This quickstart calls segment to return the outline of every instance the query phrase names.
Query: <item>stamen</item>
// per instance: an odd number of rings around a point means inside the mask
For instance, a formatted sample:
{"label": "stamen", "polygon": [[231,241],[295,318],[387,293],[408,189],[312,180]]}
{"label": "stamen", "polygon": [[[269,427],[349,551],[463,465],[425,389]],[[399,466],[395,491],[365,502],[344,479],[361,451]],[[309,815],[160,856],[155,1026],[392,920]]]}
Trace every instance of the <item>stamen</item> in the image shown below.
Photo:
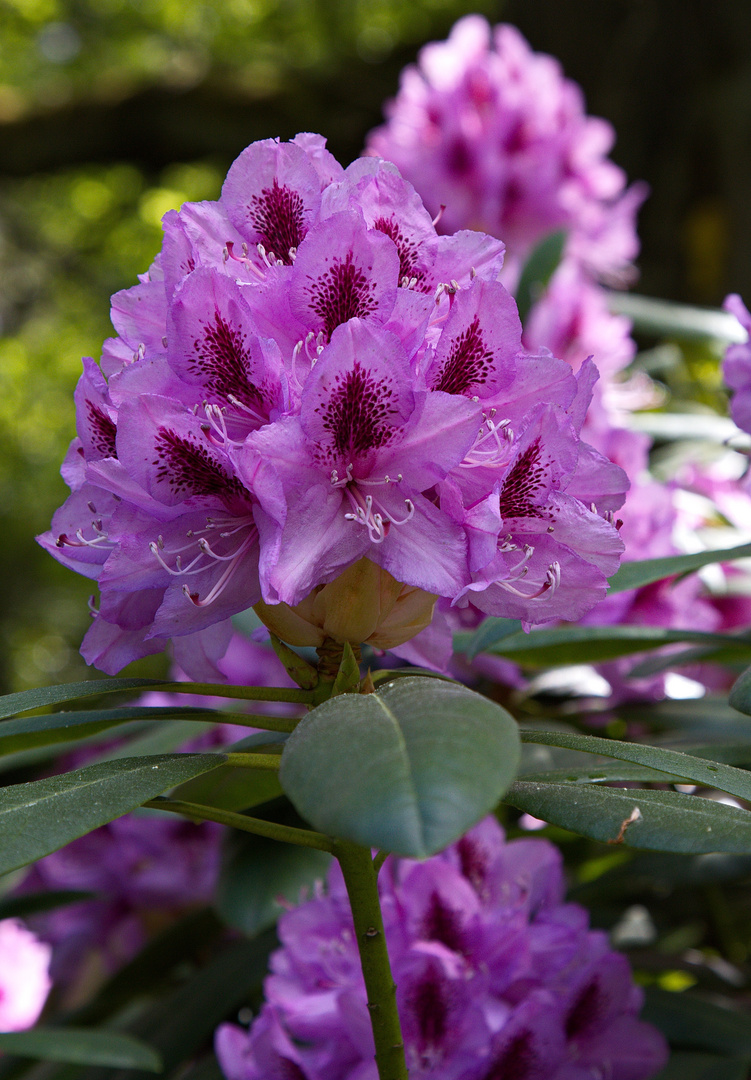
{"label": "stamen", "polygon": [[437,227],[446,209],[446,204],[441,204],[438,213],[432,222],[433,227]]}

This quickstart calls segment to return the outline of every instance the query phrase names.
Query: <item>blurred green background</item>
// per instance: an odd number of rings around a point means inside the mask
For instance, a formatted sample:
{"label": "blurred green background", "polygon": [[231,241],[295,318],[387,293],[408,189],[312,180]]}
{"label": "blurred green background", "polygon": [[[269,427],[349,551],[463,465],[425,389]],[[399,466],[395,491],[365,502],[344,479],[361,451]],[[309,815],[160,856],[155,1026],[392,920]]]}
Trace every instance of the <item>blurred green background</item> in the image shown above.
{"label": "blurred green background", "polygon": [[[67,494],[57,469],[74,428],[72,393],[84,354],[96,356],[109,333],[109,294],[134,283],[160,245],[160,216],[187,199],[216,198],[229,163],[253,139],[311,130],[327,134],[330,148],[345,165],[360,152],[367,131],[380,121],[383,101],[396,92],[399,72],[426,40],[445,37],[456,18],[471,11],[516,23],[535,48],[558,55],[567,74],[583,84],[590,112],[610,118],[619,132],[614,158],[634,178],[648,179],[653,193],[641,216],[642,249],[640,290],[658,296],[716,305],[731,288],[751,296],[751,8],[746,0],[607,0],[513,0],[469,3],[462,0],[164,0],[0,0],[0,519],[4,556],[0,618],[0,691],[72,679],[86,673],[76,650],[87,625],[88,582],[61,568],[32,541]],[[158,673],[163,660],[143,662],[141,672]]]}

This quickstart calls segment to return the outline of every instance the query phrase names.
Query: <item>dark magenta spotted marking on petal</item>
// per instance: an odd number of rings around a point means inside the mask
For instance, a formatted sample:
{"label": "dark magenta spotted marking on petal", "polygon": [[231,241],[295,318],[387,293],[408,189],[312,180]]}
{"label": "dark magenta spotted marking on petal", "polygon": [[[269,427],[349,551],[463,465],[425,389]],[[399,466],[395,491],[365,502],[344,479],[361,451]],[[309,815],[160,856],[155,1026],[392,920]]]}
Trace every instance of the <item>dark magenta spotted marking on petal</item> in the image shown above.
{"label": "dark magenta spotted marking on petal", "polygon": [[540,442],[538,438],[526,448],[509,470],[500,493],[500,514],[503,519],[519,517],[546,517],[545,511],[533,502],[537,493],[546,483],[548,463],[543,460]]}
{"label": "dark magenta spotted marking on petal", "polygon": [[608,1000],[599,981],[596,977],[584,987],[568,1012],[565,1028],[567,1038],[571,1039],[596,1026],[607,1012]]}
{"label": "dark magenta spotted marking on petal", "polygon": [[391,218],[381,217],[374,221],[373,227],[386,235],[395,243],[400,260],[399,277],[400,285],[405,278],[416,283],[411,288],[426,293],[432,291],[430,286],[425,280],[425,272],[416,268],[418,253],[417,245],[405,237],[396,221],[393,216]]}
{"label": "dark magenta spotted marking on petal", "polygon": [[464,877],[468,879],[476,892],[480,893],[485,886],[488,869],[488,861],[486,853],[482,846],[466,835],[457,842],[456,847],[460,861],[461,871]]}
{"label": "dark magenta spotted marking on petal", "polygon": [[207,389],[223,399],[233,396],[247,406],[256,407],[263,404],[263,395],[260,389],[251,382],[249,375],[251,360],[246,335],[239,329],[231,326],[217,310],[213,322],[202,325],[202,336],[194,341],[195,358],[190,363],[190,370],[201,375]]}
{"label": "dark magenta spotted marking on petal", "polygon": [[427,940],[440,942],[448,948],[456,952],[463,952],[463,937],[457,913],[446,905],[435,890],[431,896],[421,929],[421,937]]}
{"label": "dark magenta spotted marking on petal", "polygon": [[319,277],[311,287],[311,299],[310,306],[323,322],[324,335],[329,339],[335,328],[352,318],[364,318],[376,311],[377,303],[373,295],[373,283],[367,279],[361,268],[355,264],[353,253],[349,252],[344,260],[333,259],[328,270]]}
{"label": "dark magenta spotted marking on petal", "polygon": [[390,404],[394,393],[387,384],[375,381],[371,374],[355,361],[351,370],[337,375],[334,387],[326,404],[316,410],[322,418],[323,427],[331,436],[335,453],[350,460],[389,443],[395,430],[391,421],[397,410]]}
{"label": "dark magenta spotted marking on petal", "polygon": [[99,405],[87,399],[86,404],[87,415],[91,429],[91,436],[94,449],[104,457],[117,457],[116,446],[116,424]]}
{"label": "dark magenta spotted marking on petal", "polygon": [[157,457],[152,463],[157,469],[156,476],[159,481],[166,481],[176,494],[220,497],[247,496],[247,491],[237,478],[227,473],[205,447],[167,428],[159,428],[156,440]]}
{"label": "dark magenta spotted marking on petal", "polygon": [[532,1045],[532,1034],[528,1031],[522,1031],[512,1039],[504,1048],[487,1073],[483,1076],[482,1080],[530,1080],[538,1074],[539,1063],[537,1054]]}
{"label": "dark magenta spotted marking on petal", "polygon": [[475,317],[471,324],[452,342],[450,355],[433,381],[432,389],[454,394],[466,394],[473,388],[486,382],[493,369],[493,353],[487,348],[480,329],[479,318]]}
{"label": "dark magenta spotted marking on petal", "polygon": [[248,206],[248,217],[251,225],[260,236],[261,241],[267,252],[271,252],[286,265],[293,264],[289,253],[291,249],[296,249],[305,237],[307,230],[304,223],[304,204],[300,195],[286,185],[280,185],[275,177],[270,188],[263,188],[261,193],[252,197]]}
{"label": "dark magenta spotted marking on petal", "polygon": [[418,1033],[418,1049],[423,1053],[430,1049],[441,1046],[449,1031],[449,1006],[446,999],[444,983],[436,966],[431,965],[421,980],[413,987],[409,996],[408,1005],[414,1017]]}

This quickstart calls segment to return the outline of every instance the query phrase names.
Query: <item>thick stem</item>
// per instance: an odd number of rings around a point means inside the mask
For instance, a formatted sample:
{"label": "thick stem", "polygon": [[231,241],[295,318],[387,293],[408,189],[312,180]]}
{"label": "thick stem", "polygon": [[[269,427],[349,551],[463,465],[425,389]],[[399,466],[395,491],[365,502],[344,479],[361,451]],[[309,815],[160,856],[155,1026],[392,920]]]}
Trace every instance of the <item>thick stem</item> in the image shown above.
{"label": "thick stem", "polygon": [[375,1046],[375,1058],[380,1080],[409,1080],[396,1001],[396,990],[390,966],[377,888],[377,874],[369,850],[349,842],[337,841],[334,847],[334,853],[339,861],[350,901],[365,984]]}

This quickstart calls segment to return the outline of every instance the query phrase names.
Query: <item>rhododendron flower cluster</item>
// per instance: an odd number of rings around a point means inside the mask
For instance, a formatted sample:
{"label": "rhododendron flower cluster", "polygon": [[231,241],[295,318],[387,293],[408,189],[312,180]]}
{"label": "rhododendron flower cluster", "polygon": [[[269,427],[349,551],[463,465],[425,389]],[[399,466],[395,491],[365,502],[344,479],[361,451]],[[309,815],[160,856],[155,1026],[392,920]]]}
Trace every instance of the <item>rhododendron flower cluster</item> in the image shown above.
{"label": "rhododendron flower cluster", "polygon": [[[659,1032],[637,1017],[644,995],[632,982],[628,961],[610,949],[605,933],[589,930],[586,911],[565,902],[560,852],[545,840],[523,839],[506,843],[496,819],[488,818],[440,855],[423,862],[389,857],[380,872],[379,888],[410,1076],[450,1080],[595,1080],[647,1080],[665,1064],[668,1050]],[[229,1023],[217,1030],[216,1051],[228,1080],[261,1080],[293,1076],[299,1080],[376,1080],[366,995],[346,893],[337,866],[331,867],[328,890],[282,916],[277,929],[283,946],[271,958],[272,973],[265,982],[266,1003],[248,1032]]]}
{"label": "rhododendron flower cluster", "polygon": [[0,1032],[24,1030],[34,1024],[42,1011],[52,984],[49,972],[51,950],[50,946],[42,942],[17,919],[0,920]]}
{"label": "rhododendron flower cluster", "polygon": [[591,276],[611,278],[622,273],[639,250],[633,218],[646,193],[641,184],[625,190],[625,173],[606,157],[615,139],[612,127],[604,120],[587,116],[580,86],[562,76],[559,63],[550,56],[534,53],[517,29],[509,25],[490,26],[481,16],[469,15],[455,25],[447,41],[428,44],[420,51],[418,64],[404,69],[397,98],[387,106],[388,123],[369,135],[368,150],[394,162],[423,197],[429,210],[436,215],[443,208],[439,228],[448,232],[471,226],[503,238],[517,269],[538,241],[555,230],[567,230],[567,254]]}
{"label": "rhododendron flower cluster", "polygon": [[[100,367],[88,358],[76,394],[78,431],[62,470],[73,492],[40,542],[60,561],[97,581],[102,597],[82,650],[86,659],[110,673],[175,639],[181,666],[190,674],[197,651],[201,665],[222,655],[230,636],[229,617],[255,604],[272,621],[290,608],[298,644],[320,644],[322,635],[395,648],[427,625],[436,596],[530,623],[578,618],[602,597],[623,549],[612,520],[628,484],[622,471],[579,439],[597,373],[588,362],[575,374],[563,360],[524,351],[516,306],[500,281],[504,245],[479,232],[440,236],[416,192],[390,164],[367,157],[342,170],[319,136],[305,134],[288,143],[268,140],[250,145],[232,165],[218,201],[190,204],[165,216],[163,250],[138,285],[114,296],[111,315],[118,336],[105,343]],[[352,589],[353,626],[315,610],[318,594],[346,573],[369,583],[369,598]]]}

